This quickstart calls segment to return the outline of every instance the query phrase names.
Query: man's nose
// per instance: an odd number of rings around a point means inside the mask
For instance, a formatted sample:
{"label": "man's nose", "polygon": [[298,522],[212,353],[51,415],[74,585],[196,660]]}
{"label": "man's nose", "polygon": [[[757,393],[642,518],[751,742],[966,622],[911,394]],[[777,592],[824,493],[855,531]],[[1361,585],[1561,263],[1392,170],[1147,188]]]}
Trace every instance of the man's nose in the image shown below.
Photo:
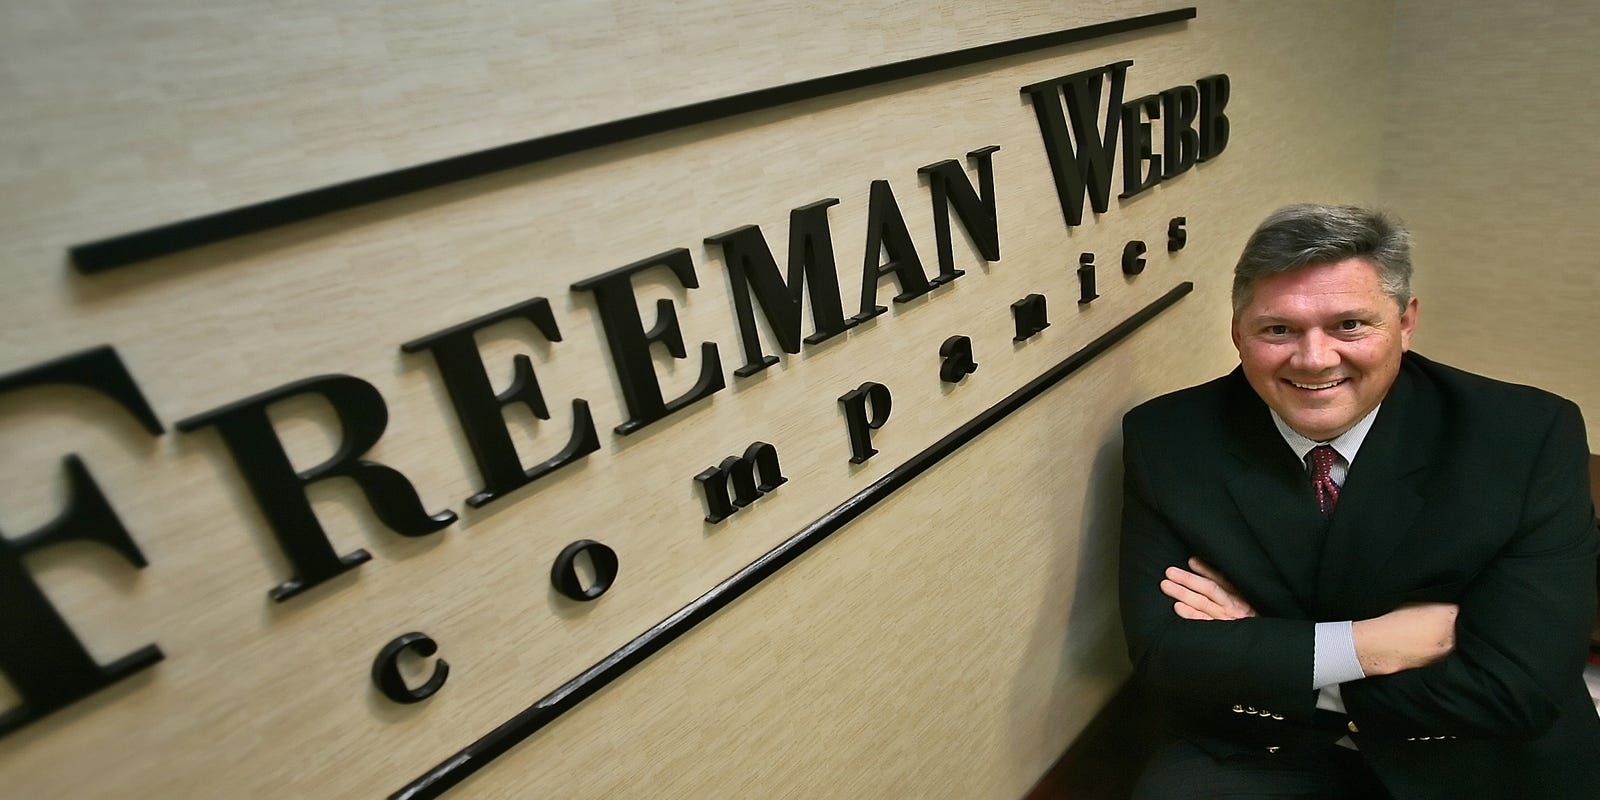
{"label": "man's nose", "polygon": [[1334,342],[1320,330],[1313,329],[1308,331],[1300,338],[1292,359],[1292,366],[1298,370],[1310,373],[1318,372],[1336,367],[1339,362],[1339,356],[1334,346]]}

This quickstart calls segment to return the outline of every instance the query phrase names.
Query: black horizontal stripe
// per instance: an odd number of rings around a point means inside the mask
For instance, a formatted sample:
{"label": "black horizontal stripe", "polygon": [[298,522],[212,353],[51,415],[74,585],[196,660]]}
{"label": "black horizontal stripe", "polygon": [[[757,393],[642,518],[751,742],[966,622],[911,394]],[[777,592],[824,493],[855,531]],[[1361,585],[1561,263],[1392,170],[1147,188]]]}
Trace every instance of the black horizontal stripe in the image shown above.
{"label": "black horizontal stripe", "polygon": [[897,467],[670,616],[395,793],[388,800],[423,800],[437,797],[541,729],[739,597],[991,427],[1086,365],[1192,291],[1192,282],[1183,282],[1042,374]]}
{"label": "black horizontal stripe", "polygon": [[477,177],[591,149],[788,104],[938,71],[1195,18],[1196,9],[1189,7],[993,43],[724,97],[544,136],[354,180],[70,247],[69,258],[81,273],[91,274],[138,262]]}

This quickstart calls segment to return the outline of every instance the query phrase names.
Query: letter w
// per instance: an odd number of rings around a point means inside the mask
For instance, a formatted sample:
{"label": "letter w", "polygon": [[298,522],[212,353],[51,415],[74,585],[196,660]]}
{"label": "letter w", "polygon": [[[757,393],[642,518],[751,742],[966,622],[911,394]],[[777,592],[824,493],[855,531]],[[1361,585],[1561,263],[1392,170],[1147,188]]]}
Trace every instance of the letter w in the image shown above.
{"label": "letter w", "polygon": [[[1029,96],[1035,111],[1054,178],[1059,201],[1068,227],[1081,224],[1086,193],[1097,213],[1106,212],[1111,189],[1114,156],[1116,152],[1126,71],[1133,61],[1125,60],[1094,69],[1024,86],[1021,91]],[[1100,117],[1102,85],[1109,76],[1111,85],[1109,102],[1105,106],[1104,117]],[[1071,138],[1067,133],[1070,118]]]}

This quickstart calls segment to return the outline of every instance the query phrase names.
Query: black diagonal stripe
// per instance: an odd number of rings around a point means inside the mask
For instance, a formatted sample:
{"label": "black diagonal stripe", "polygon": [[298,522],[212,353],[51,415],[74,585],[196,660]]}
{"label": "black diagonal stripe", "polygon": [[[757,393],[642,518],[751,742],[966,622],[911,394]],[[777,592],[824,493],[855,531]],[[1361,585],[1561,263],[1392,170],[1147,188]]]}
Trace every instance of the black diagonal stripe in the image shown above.
{"label": "black diagonal stripe", "polygon": [[80,272],[91,274],[165,255],[421,191],[602,146],[937,71],[1191,19],[1196,17],[1196,9],[1188,7],[978,46],[729,96],[531,139],[282,197],[70,247],[69,257]]}
{"label": "black diagonal stripe", "polygon": [[436,798],[551,722],[739,597],[893,493],[1033,399],[1067,378],[1192,291],[1193,282],[1183,282],[1094,340],[879,479],[630,642],[390,796],[388,800],[424,800]]}

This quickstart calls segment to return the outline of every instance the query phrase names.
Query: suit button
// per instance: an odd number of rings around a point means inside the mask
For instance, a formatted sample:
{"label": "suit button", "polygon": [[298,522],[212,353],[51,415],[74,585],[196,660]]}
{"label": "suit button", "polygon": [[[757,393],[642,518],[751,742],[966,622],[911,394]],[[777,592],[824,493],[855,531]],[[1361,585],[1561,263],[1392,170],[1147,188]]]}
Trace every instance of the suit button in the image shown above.
{"label": "suit button", "polygon": [[1267,746],[1266,751],[1270,754],[1276,754],[1280,750],[1280,746]]}
{"label": "suit button", "polygon": [[1242,705],[1237,704],[1232,707],[1232,711],[1235,713],[1243,713],[1244,711]]}
{"label": "suit button", "polygon": [[1347,729],[1352,733],[1359,733],[1359,730],[1355,722],[1352,720],[1347,722]]}
{"label": "suit button", "polygon": [[1281,715],[1273,714],[1271,718],[1276,721],[1281,721],[1285,719],[1285,717]]}

